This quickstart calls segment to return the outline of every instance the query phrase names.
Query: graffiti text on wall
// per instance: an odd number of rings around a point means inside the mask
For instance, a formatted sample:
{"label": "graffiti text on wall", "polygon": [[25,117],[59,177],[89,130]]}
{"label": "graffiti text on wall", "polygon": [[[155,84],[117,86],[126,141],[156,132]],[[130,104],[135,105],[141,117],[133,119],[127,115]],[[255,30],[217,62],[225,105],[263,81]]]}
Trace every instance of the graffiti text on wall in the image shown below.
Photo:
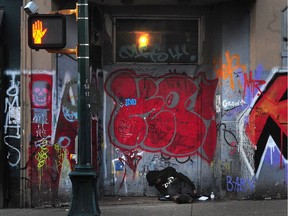
{"label": "graffiti text on wall", "polygon": [[20,74],[19,72],[11,71],[6,71],[5,73],[6,75],[11,77],[10,81],[10,85],[6,91],[5,103],[4,112],[6,116],[4,124],[4,143],[9,147],[8,149],[8,153],[7,157],[9,165],[13,167],[18,165],[20,161],[21,156],[20,151],[17,147],[13,145],[14,143],[19,141],[20,137],[20,114],[19,97],[19,93],[20,83],[21,82],[17,81],[17,76],[18,78]]}
{"label": "graffiti text on wall", "polygon": [[[255,96],[256,91],[259,91],[261,86],[265,84],[265,80],[260,80],[256,78],[253,78],[253,71],[247,71],[247,66],[241,63],[240,55],[236,54],[231,55],[229,51],[225,51],[225,57],[226,63],[222,63],[222,59],[213,59],[213,65],[216,76],[220,79],[229,81],[231,90],[235,90],[237,84],[238,89],[243,90],[243,95],[242,100],[237,101],[230,104],[229,105],[227,100],[223,106],[225,109],[230,108],[233,104],[232,108],[241,105],[242,107],[246,100],[242,101],[249,95],[248,92],[252,94],[252,97]],[[261,73],[263,69],[260,64],[255,71],[256,75]]]}
{"label": "graffiti text on wall", "polygon": [[137,49],[136,45],[134,44],[132,45],[128,45],[122,46],[120,50],[119,51],[119,56],[123,59],[133,59],[137,60],[139,58],[149,59],[149,61],[156,63],[160,63],[167,62],[168,59],[172,59],[174,63],[175,62],[181,62],[182,58],[184,57],[188,57],[190,61],[187,62],[195,62],[197,59],[197,55],[196,53],[192,54],[189,52],[186,44],[178,45],[176,45],[172,48],[168,48],[168,51],[166,52],[161,51],[161,49],[160,44],[155,45],[151,50],[152,51],[148,51],[144,49]]}
{"label": "graffiti text on wall", "polygon": [[214,70],[216,73],[217,77],[224,80],[228,79],[230,81],[230,85],[231,89],[234,89],[235,88],[234,75],[235,70],[236,72],[240,71],[245,72],[247,68],[246,65],[242,64],[241,63],[240,56],[237,54],[231,55],[229,51],[227,51],[225,52],[226,64],[222,64],[222,58],[218,59],[218,61],[214,59]]}
{"label": "graffiti text on wall", "polygon": [[236,177],[233,181],[233,178],[230,176],[226,176],[226,179],[227,191],[232,192],[246,192],[248,190],[252,190],[252,192],[255,188],[255,179],[248,179]]}
{"label": "graffiti text on wall", "polygon": [[[209,162],[213,159],[216,146],[216,128],[214,104],[214,96],[218,80],[209,80],[202,74],[194,78],[189,77],[181,74],[167,74],[161,77],[141,76],[137,76],[134,71],[127,69],[120,69],[111,74],[106,81],[105,88],[106,92],[112,97],[115,102],[115,106],[110,118],[109,125],[109,135],[111,143],[124,152],[128,150],[134,150],[138,148],[150,152],[160,152],[164,155],[175,157],[184,157],[197,154]],[[123,106],[127,98],[137,101],[133,106]],[[202,110],[202,106],[207,107]]]}
{"label": "graffiti text on wall", "polygon": [[124,171],[122,180],[119,186],[119,190],[123,185],[126,178],[127,170],[126,166],[127,167],[128,167],[132,170],[133,174],[133,178],[135,178],[137,167],[139,163],[142,158],[141,153],[140,154],[137,150],[121,152],[122,151],[116,148],[115,151],[118,157],[116,159],[112,160],[114,167],[114,173],[118,171]]}

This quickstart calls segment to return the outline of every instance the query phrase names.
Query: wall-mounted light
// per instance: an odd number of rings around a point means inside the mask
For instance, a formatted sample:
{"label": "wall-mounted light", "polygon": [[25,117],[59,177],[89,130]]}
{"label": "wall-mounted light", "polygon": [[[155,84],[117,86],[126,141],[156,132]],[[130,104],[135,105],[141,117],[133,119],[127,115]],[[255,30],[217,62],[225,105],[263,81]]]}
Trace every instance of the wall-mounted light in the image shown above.
{"label": "wall-mounted light", "polygon": [[150,42],[150,37],[149,33],[145,32],[140,32],[142,33],[138,33],[137,36],[137,44],[138,48],[143,49],[143,48],[147,48]]}

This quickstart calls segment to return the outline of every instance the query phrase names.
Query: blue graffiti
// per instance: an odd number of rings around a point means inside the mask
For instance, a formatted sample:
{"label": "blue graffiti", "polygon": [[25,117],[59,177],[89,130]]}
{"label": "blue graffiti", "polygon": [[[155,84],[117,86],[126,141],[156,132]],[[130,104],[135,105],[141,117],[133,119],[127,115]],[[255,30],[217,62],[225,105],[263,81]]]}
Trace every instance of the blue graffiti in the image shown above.
{"label": "blue graffiti", "polygon": [[136,99],[132,99],[128,98],[126,99],[125,100],[125,106],[135,106],[137,103]]}
{"label": "blue graffiti", "polygon": [[250,179],[248,179],[236,177],[235,181],[232,180],[234,179],[230,176],[226,176],[227,191],[232,192],[244,192],[248,190],[254,190],[255,188],[255,180],[254,178]]}
{"label": "blue graffiti", "polygon": [[116,160],[115,162],[114,160],[115,171],[124,171],[124,166],[122,162],[118,160]]}

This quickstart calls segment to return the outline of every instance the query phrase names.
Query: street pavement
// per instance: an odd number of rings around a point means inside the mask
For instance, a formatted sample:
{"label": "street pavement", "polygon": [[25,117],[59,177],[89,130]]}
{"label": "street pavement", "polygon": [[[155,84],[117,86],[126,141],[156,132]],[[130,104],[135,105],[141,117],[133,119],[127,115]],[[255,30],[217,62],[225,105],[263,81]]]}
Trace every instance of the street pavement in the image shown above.
{"label": "street pavement", "polygon": [[[287,199],[271,200],[239,200],[241,201],[233,200],[195,201],[191,204],[177,204],[171,201],[158,201],[157,197],[103,197],[98,200],[99,207],[101,211],[101,216],[253,216],[287,216]],[[43,208],[21,209],[0,209],[0,216],[67,216],[70,208],[68,207],[54,208]]]}

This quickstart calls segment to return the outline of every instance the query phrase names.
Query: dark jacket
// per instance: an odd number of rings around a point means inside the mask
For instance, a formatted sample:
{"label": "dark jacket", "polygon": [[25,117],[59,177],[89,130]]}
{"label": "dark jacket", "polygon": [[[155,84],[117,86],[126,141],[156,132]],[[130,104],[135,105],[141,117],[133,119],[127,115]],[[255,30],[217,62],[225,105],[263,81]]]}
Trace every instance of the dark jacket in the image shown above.
{"label": "dark jacket", "polygon": [[[171,167],[168,167],[164,169],[159,171],[150,171],[146,174],[146,178],[148,182],[149,186],[155,186],[156,188],[160,193],[161,194],[165,196],[168,195],[173,196],[178,193],[178,194],[185,193],[190,194],[190,192],[192,196],[194,190],[196,189],[195,186],[189,178],[183,174],[179,172],[177,172],[175,168]],[[168,177],[174,177],[175,181],[172,183],[167,187],[166,188],[164,184],[168,182]],[[161,181],[157,182],[157,180],[158,179]]]}

